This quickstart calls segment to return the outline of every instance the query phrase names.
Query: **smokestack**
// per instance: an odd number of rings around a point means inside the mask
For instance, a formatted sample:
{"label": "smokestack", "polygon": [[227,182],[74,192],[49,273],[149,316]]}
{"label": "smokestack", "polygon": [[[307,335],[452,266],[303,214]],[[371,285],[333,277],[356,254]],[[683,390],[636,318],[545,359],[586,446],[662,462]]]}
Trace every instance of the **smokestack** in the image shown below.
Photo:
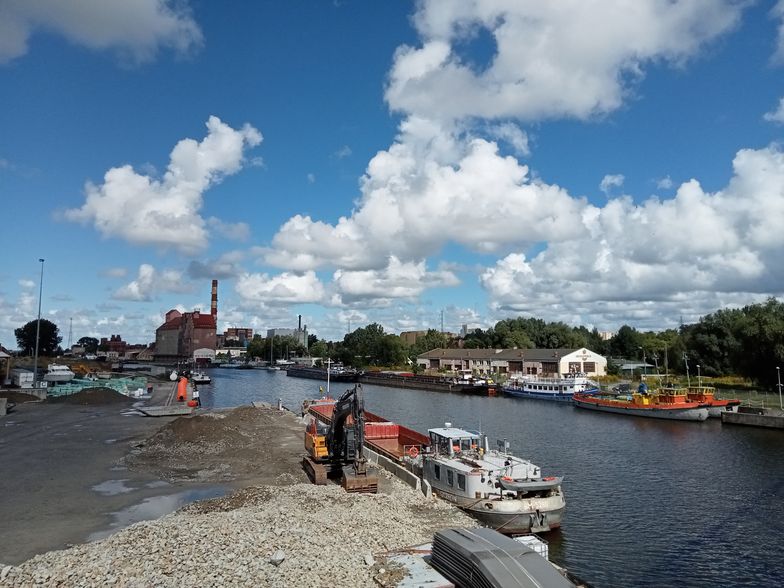
{"label": "smokestack", "polygon": [[299,315],[298,316],[298,331],[301,331],[302,329],[302,318],[301,314]]}
{"label": "smokestack", "polygon": [[217,327],[217,304],[218,298],[217,296],[218,280],[214,279],[212,281],[211,304],[211,315],[215,319]]}

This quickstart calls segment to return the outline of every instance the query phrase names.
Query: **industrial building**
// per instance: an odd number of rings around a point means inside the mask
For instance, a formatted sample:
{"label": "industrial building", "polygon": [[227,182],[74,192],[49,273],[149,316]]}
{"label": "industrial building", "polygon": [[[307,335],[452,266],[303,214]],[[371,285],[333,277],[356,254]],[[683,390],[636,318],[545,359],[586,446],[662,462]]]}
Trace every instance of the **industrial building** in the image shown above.
{"label": "industrial building", "polygon": [[602,356],[585,348],[578,349],[435,349],[417,356],[417,365],[428,371],[447,371],[458,372],[462,370],[470,370],[482,375],[510,375],[515,374],[549,376],[565,375],[572,373],[584,373],[590,376],[606,376],[607,359]]}
{"label": "industrial building", "polygon": [[298,329],[279,328],[267,329],[267,338],[282,337],[292,337],[307,349],[308,347],[308,338],[307,325],[302,326],[302,315],[298,315]]}
{"label": "industrial building", "polygon": [[164,324],[156,329],[156,339],[154,356],[155,360],[164,362],[190,360],[197,349],[216,349],[217,313],[217,280],[212,280],[211,312],[207,315],[197,311],[182,313],[174,309],[166,313]]}

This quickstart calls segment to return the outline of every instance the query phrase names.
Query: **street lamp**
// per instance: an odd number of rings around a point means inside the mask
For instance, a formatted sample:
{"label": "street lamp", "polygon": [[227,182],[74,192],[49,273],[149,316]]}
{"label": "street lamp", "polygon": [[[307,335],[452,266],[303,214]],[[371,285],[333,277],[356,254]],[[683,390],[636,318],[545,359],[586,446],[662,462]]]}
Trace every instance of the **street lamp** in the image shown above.
{"label": "street lamp", "polygon": [[697,364],[698,380],[698,387],[701,387],[701,381],[700,368],[700,364]]}
{"label": "street lamp", "polygon": [[34,371],[33,388],[37,388],[37,367],[39,347],[40,328],[41,310],[42,286],[44,262],[43,257],[38,260],[41,264],[41,269],[39,285],[39,294],[38,315],[36,333],[34,364]]}
{"label": "street lamp", "polygon": [[780,409],[784,411],[784,404],[782,404],[782,385],[780,375],[780,367],[778,366],[776,367],[777,373],[777,386],[779,394],[780,400]]}
{"label": "street lamp", "polygon": [[646,376],[647,374],[647,367],[645,351],[643,347],[637,347],[642,351],[643,367],[643,369]]}
{"label": "street lamp", "polygon": [[687,387],[690,387],[690,377],[689,370],[688,357],[686,353],[687,352],[683,352],[683,359],[685,364],[687,379]]}

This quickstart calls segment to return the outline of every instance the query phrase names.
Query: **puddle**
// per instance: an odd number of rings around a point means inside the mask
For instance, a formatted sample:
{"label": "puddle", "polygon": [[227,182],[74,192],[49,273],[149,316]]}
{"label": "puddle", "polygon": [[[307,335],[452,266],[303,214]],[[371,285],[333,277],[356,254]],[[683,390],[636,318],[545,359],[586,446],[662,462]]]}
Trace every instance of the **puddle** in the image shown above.
{"label": "puddle", "polygon": [[110,496],[130,492],[136,489],[135,488],[126,486],[127,479],[123,479],[119,480],[109,480],[96,485],[92,486],[92,490],[103,495]]}
{"label": "puddle", "polygon": [[95,541],[103,539],[124,528],[141,521],[157,519],[178,509],[185,505],[195,501],[218,497],[226,494],[228,488],[222,487],[211,487],[209,488],[197,489],[166,495],[148,498],[139,503],[117,512],[112,513],[114,520],[108,528],[89,535],[88,541]]}
{"label": "puddle", "polygon": [[158,488],[171,486],[171,484],[170,483],[163,480],[160,480],[156,481],[150,482],[144,485],[148,488]]}

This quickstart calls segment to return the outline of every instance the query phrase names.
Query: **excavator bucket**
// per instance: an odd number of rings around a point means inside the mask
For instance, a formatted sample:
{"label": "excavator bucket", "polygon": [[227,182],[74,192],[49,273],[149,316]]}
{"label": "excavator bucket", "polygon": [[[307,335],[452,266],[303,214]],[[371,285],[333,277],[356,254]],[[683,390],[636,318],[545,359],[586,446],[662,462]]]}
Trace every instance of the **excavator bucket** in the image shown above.
{"label": "excavator bucket", "polygon": [[353,468],[344,468],[343,475],[341,481],[341,485],[347,492],[364,493],[377,493],[378,489],[378,477],[370,474],[358,474],[354,473]]}

